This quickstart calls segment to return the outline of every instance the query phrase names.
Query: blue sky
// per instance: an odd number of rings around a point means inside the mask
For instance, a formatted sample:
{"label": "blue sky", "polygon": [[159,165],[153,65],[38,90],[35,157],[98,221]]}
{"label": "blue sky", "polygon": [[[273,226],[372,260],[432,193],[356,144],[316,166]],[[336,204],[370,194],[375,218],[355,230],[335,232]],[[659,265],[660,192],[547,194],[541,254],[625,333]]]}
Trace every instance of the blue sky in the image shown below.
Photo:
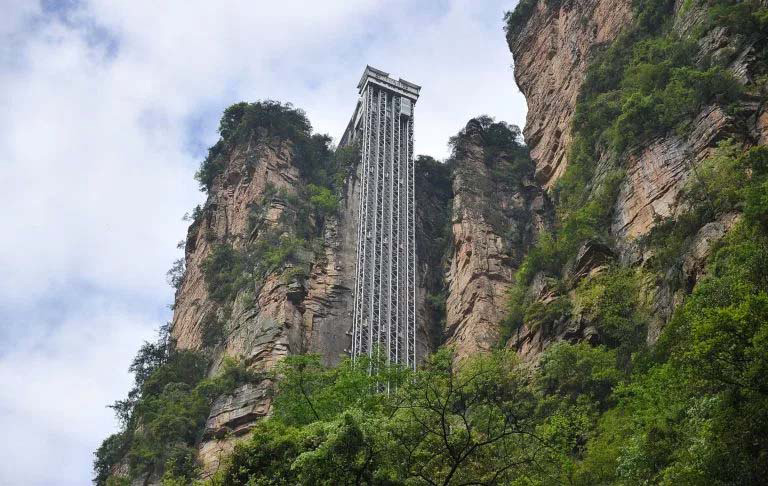
{"label": "blue sky", "polygon": [[241,100],[277,99],[305,109],[316,131],[340,136],[356,100],[355,86],[366,63],[423,86],[416,112],[416,151],[442,158],[448,154],[447,140],[473,116],[484,113],[520,125],[525,122],[525,102],[515,86],[502,28],[502,15],[516,0],[371,1],[249,1],[129,0],[58,1],[4,0],[0,28],[0,223],[0,426],[5,434],[0,444],[0,484],[89,484],[93,449],[117,427],[107,404],[123,397],[131,385],[127,367],[142,341],[154,338],[155,330],[170,318],[171,291],[164,274],[181,252],[175,247],[187,230],[180,217],[203,199],[192,177],[207,147],[215,141],[219,116],[224,107]]}

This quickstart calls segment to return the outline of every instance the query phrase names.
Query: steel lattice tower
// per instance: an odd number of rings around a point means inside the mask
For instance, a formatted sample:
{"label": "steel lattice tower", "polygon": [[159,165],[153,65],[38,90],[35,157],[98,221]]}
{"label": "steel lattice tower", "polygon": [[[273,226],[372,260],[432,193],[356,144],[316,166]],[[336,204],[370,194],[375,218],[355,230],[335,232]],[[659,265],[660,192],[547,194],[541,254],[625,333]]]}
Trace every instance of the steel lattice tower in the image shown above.
{"label": "steel lattice tower", "polygon": [[359,142],[361,153],[361,182],[357,246],[357,257],[351,352],[352,357],[363,355],[371,356],[375,349],[387,354],[387,361],[416,368],[416,315],[415,308],[416,286],[415,219],[413,140],[413,109],[421,87],[406,81],[390,78],[389,74],[367,66],[358,86],[360,96],[353,116],[340,142],[340,146]]}

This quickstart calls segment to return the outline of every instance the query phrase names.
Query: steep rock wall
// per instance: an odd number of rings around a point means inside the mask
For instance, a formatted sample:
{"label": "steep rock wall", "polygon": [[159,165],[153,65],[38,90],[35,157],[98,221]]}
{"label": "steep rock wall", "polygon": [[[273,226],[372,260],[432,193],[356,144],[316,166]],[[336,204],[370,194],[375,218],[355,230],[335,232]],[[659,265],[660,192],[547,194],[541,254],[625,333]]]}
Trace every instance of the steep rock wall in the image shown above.
{"label": "steep rock wall", "polygon": [[[171,334],[179,348],[201,350],[211,355],[214,363],[210,373],[215,374],[226,356],[242,359],[251,371],[270,371],[280,359],[290,354],[317,353],[328,364],[335,364],[346,354],[350,344],[361,165],[354,166],[347,177],[337,214],[327,215],[316,230],[319,235],[315,249],[301,258],[310,267],[307,277],[294,277],[289,268],[275,271],[240,290],[230,302],[220,302],[210,295],[204,275],[204,263],[218,244],[231,245],[235,250],[244,248],[263,233],[281,227],[285,214],[296,210],[294,198],[303,197],[298,190],[307,184],[300,171],[291,141],[258,137],[258,142],[253,138],[232,147],[210,189],[208,199],[189,229],[186,247],[186,273],[176,294]],[[441,218],[449,195],[427,188],[419,192],[418,232],[417,311],[419,327],[417,334],[417,354],[422,359],[441,342],[440,321],[427,302],[427,296],[439,293],[442,285],[441,251],[432,244],[444,225]],[[270,413],[272,383],[266,380],[257,385],[244,385],[214,402],[199,449],[205,477],[213,473],[238,440],[246,435],[257,421]],[[212,347],[204,343],[205,326],[212,319],[222,324],[222,339]],[[420,165],[416,173],[425,184],[428,174]],[[257,219],[253,209],[256,204],[261,208]]]}
{"label": "steep rock wall", "polygon": [[[275,227],[285,211],[291,210],[289,200],[297,195],[297,190],[303,183],[291,143],[281,139],[242,142],[233,147],[225,161],[223,171],[214,181],[204,207],[189,229],[186,250],[186,274],[176,294],[171,334],[180,348],[202,349],[205,321],[214,318],[223,324],[222,340],[212,349],[206,349],[214,358],[213,375],[226,355],[242,359],[252,371],[270,371],[277,361],[289,354],[306,352],[319,353],[328,364],[338,362],[348,346],[354,265],[354,223],[356,216],[356,179],[351,176],[339,214],[327,217],[323,224],[319,249],[303,257],[311,267],[307,278],[293,277],[283,271],[274,272],[239,292],[231,303],[221,304],[209,295],[203,272],[203,263],[217,244],[230,244],[237,250],[260,233]],[[270,383],[266,380],[259,385],[245,385],[214,402],[199,449],[206,476],[215,470],[221,457],[230,451],[236,441],[250,430],[254,423],[269,412],[271,400]],[[253,222],[253,204],[265,205],[261,221]]]}
{"label": "steep rock wall", "polygon": [[595,47],[611,41],[632,21],[632,0],[592,0],[552,2],[548,0],[538,0],[531,16],[519,32],[508,32],[507,40],[514,59],[514,71],[515,79],[528,104],[527,120],[523,131],[536,167],[536,181],[546,188],[551,188],[567,165],[567,152],[571,137],[571,122],[580,88],[584,78],[590,55]]}
{"label": "steep rock wall", "polygon": [[[514,58],[515,78],[528,103],[528,119],[524,131],[536,169],[536,180],[551,191],[568,166],[567,156],[571,145],[571,122],[590,60],[633,23],[633,2],[626,0],[589,0],[581,2],[539,0],[522,26],[506,36]],[[707,105],[682,128],[629,148],[619,156],[619,166],[625,173],[612,209],[609,235],[611,248],[585,241],[578,254],[568,262],[562,273],[567,275],[569,269],[582,267],[586,275],[599,273],[607,262],[643,267],[654,254],[642,239],[660,223],[678,217],[690,209],[681,198],[683,190],[695,174],[695,167],[712,154],[719,142],[731,138],[746,147],[765,143],[766,102],[747,94],[734,106]],[[685,289],[674,290],[667,278],[644,281],[643,290],[651,312],[648,341],[654,343],[686,288],[690,289],[701,274],[701,270],[716,241],[724,235],[737,218],[733,215],[726,215],[698,230],[681,256],[680,274],[674,280],[686,282]],[[722,27],[713,27],[698,40],[696,61],[713,60],[727,68],[741,84],[748,86],[755,82],[755,43],[733,42],[739,35]],[[543,327],[526,322],[508,343],[529,359],[535,359],[551,343],[561,339],[599,341],[598,333],[583,316],[573,314]],[[707,4],[681,1],[674,2],[672,30],[680,36],[689,36],[707,21]],[[565,278],[565,291],[545,275],[538,275],[529,289],[529,296],[541,304],[549,304],[574,289],[574,283]],[[597,169],[591,188],[599,187],[601,177],[616,164],[615,154],[598,153]]]}
{"label": "steep rock wall", "polygon": [[[527,154],[519,154],[515,161],[513,154],[503,153],[495,157],[489,157],[489,148],[483,138],[483,127],[475,120],[471,120],[460,136],[453,164],[453,200],[451,220],[451,235],[450,262],[446,278],[447,291],[445,337],[446,344],[454,346],[459,359],[478,352],[486,352],[499,345],[501,334],[501,323],[506,314],[507,293],[512,283],[514,274],[524,255],[541,230],[550,226],[551,210],[548,198],[530,179],[532,166],[520,171],[514,171],[513,166],[517,164],[528,164]],[[501,175],[509,171],[519,172],[523,175],[518,179],[506,182]]]}

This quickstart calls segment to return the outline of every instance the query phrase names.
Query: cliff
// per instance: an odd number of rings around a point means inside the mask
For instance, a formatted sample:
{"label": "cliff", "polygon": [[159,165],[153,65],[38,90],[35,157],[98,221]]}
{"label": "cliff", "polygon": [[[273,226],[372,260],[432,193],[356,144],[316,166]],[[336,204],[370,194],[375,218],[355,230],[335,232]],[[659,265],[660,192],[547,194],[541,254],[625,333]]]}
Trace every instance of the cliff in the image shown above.
{"label": "cliff", "polygon": [[550,189],[567,166],[567,153],[571,138],[571,123],[579,93],[593,49],[612,41],[632,20],[632,0],[588,0],[576,2],[545,1],[522,1],[520,10],[527,8],[531,10],[520,29],[508,30],[507,40],[514,59],[514,76],[520,91],[524,94],[528,107],[526,123],[523,133],[536,167],[535,175],[537,182]]}
{"label": "cliff", "polygon": [[[646,338],[653,343],[685,293],[693,288],[714,245],[738,219],[734,211],[718,210],[689,224],[683,247],[677,249],[673,267],[659,278],[648,275],[658,271],[659,233],[696,212],[688,195],[697,183],[697,169],[716,156],[718,146],[728,139],[743,149],[765,143],[766,105],[760,91],[762,40],[741,26],[704,2],[631,2],[627,0],[565,1],[523,1],[516,11],[507,15],[507,41],[514,60],[515,78],[530,107],[524,133],[535,167],[536,180],[556,199],[555,239],[560,236],[560,246],[551,258],[557,263],[521,285],[527,288],[522,313],[536,305],[546,307],[577,299],[577,287],[590,285],[581,280],[617,264],[645,271],[639,293],[650,315]],[[552,342],[563,339],[601,342],[600,333],[577,306],[542,316],[533,312],[518,318],[510,345],[532,360]],[[573,237],[564,234],[585,214],[576,207],[600,200],[609,209],[600,213],[600,225]],[[685,71],[703,73],[719,81],[697,86]],[[640,78],[638,65],[665,80],[657,84]],[[669,52],[647,56],[642,49],[655,44]],[[649,102],[644,112],[632,105],[640,100]],[[676,95],[664,83],[678,83]],[[664,110],[679,111],[672,116],[655,114]],[[566,252],[562,239],[572,239]]]}
{"label": "cliff", "polygon": [[518,128],[495,122],[485,117],[472,120],[452,141],[454,152],[449,163],[453,170],[453,201],[450,225],[452,239],[449,251],[449,266],[446,276],[447,295],[446,306],[445,343],[455,347],[457,357],[463,358],[479,352],[488,352],[499,345],[502,333],[501,323],[506,314],[507,293],[512,283],[514,274],[527,251],[541,232],[551,224],[551,209],[548,197],[533,181],[533,169],[526,148],[519,142],[520,134]]}
{"label": "cliff", "polygon": [[[236,140],[226,140],[216,159],[221,168],[207,187],[208,198],[190,227],[185,250],[186,271],[176,294],[171,334],[179,349],[203,350],[211,355],[214,363],[208,374],[215,375],[226,356],[242,360],[251,372],[270,372],[281,358],[290,354],[318,353],[326,364],[333,365],[349,352],[352,311],[360,179],[357,147],[348,147],[331,154],[328,137],[296,138],[267,135],[258,127]],[[419,191],[418,236],[419,267],[417,276],[418,354],[422,359],[441,342],[439,317],[431,308],[426,296],[438,293],[442,282],[440,264],[443,249],[434,245],[436,234],[443,229],[440,216],[444,211],[447,195],[439,190],[439,180],[429,176],[428,171],[439,169],[418,164],[417,175],[423,184],[434,184],[431,190]],[[214,401],[199,448],[205,475],[210,474],[239,438],[270,410],[271,383],[263,382],[260,386],[244,385]],[[223,261],[215,270],[219,249],[228,247],[244,264],[232,266]],[[329,208],[312,202],[319,193],[329,198]],[[324,180],[334,186],[335,195],[317,188]],[[226,285],[233,287],[223,299],[216,294]],[[262,268],[264,260],[281,260],[269,267]],[[216,340],[211,343],[212,325],[216,326]],[[234,272],[219,279],[214,273]],[[303,144],[317,145],[308,150]],[[320,159],[313,151],[323,152]]]}

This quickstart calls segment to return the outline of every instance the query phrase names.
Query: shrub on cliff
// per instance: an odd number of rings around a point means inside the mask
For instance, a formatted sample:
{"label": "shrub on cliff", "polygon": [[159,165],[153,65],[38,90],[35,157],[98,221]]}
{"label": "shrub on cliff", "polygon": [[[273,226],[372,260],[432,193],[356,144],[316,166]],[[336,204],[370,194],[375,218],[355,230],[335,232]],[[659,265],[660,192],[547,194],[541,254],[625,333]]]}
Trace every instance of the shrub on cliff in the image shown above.
{"label": "shrub on cliff", "polygon": [[167,330],[161,330],[161,336],[157,343],[144,343],[131,366],[135,383],[126,400],[117,401],[113,407],[122,425],[122,430],[106,439],[95,453],[94,468],[94,483],[100,486],[123,481],[112,475],[117,464],[123,463],[129,466],[129,478],[133,479],[151,474],[162,475],[165,470],[171,475],[191,480],[198,472],[194,446],[198,439],[214,399],[244,383],[258,381],[260,377],[246,370],[243,364],[231,359],[225,360],[218,376],[206,378],[210,360],[201,353],[187,350],[176,350],[167,337]]}
{"label": "shrub on cliff", "polygon": [[[536,8],[540,0],[519,0],[514,10],[505,12],[504,21],[508,41],[513,36],[517,35],[526,24]],[[563,0],[543,0],[548,9],[555,10],[559,9]]]}
{"label": "shrub on cliff", "polygon": [[232,298],[237,292],[245,286],[248,280],[247,274],[249,270],[246,258],[243,252],[236,250],[229,244],[219,244],[214,246],[211,252],[202,263],[201,267],[205,280],[209,295],[215,300],[222,303]]}
{"label": "shrub on cliff", "polygon": [[289,103],[282,103],[270,100],[251,103],[240,102],[227,108],[222,116],[218,130],[221,137],[208,151],[208,155],[201,165],[195,177],[199,182],[202,190],[209,191],[214,180],[224,169],[225,157],[235,144],[244,142],[253,136],[258,141],[272,138],[291,142],[298,148],[302,158],[306,159],[306,165],[310,165],[327,144],[327,139],[313,139],[311,125],[303,111],[294,107]]}

